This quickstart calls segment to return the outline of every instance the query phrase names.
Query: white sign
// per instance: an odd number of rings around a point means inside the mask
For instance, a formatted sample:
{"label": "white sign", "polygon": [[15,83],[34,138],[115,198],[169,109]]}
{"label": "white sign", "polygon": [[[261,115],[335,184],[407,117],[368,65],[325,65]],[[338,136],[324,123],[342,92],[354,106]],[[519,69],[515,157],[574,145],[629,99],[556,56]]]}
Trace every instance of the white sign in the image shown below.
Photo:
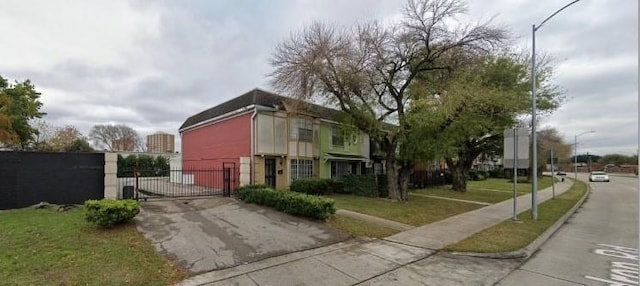
{"label": "white sign", "polygon": [[529,139],[529,130],[526,128],[519,128],[515,129],[506,129],[504,132],[504,152],[503,157],[504,159],[503,164],[504,168],[508,169],[513,168],[514,154],[514,141],[518,140],[517,141],[517,149],[518,169],[525,169],[529,168],[529,152],[530,148]]}

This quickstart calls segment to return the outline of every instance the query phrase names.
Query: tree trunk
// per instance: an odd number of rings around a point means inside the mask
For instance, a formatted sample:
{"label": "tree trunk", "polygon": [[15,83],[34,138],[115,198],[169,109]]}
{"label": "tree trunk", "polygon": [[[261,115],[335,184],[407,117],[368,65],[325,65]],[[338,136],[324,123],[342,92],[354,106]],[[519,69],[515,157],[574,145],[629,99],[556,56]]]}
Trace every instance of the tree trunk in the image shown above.
{"label": "tree trunk", "polygon": [[397,167],[395,164],[395,160],[390,161],[389,155],[388,157],[387,155],[385,165],[386,163],[386,170],[388,189],[389,198],[398,201],[402,201],[402,197],[400,191],[398,183],[398,172]]}
{"label": "tree trunk", "polygon": [[466,192],[467,188],[466,189],[468,178],[468,170],[467,170],[458,164],[451,166],[452,184],[452,189],[455,191],[462,192]]}
{"label": "tree trunk", "polygon": [[399,178],[399,166],[395,163],[397,163],[396,152],[396,144],[392,144],[387,142],[385,150],[386,154],[385,158],[386,160],[385,164],[386,166],[388,188],[389,198],[398,201],[407,201],[407,190],[402,188]]}
{"label": "tree trunk", "polygon": [[413,166],[402,166],[399,171],[399,182],[400,194],[402,195],[402,199],[403,201],[407,201],[409,200],[408,195],[408,187],[409,179]]}

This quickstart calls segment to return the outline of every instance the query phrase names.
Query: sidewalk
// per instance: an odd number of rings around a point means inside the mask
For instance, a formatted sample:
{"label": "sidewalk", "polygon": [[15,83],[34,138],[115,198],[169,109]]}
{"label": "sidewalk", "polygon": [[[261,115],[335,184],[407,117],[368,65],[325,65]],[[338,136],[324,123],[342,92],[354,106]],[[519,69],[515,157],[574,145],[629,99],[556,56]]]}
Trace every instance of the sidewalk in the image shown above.
{"label": "sidewalk", "polygon": [[[427,225],[411,229],[380,240],[365,240],[359,239],[320,248],[267,259],[254,263],[206,273],[185,280],[178,285],[338,285],[377,284],[382,281],[386,282],[395,281],[400,284],[407,285],[423,284],[427,277],[432,281],[434,273],[417,269],[435,253],[444,247],[457,242],[479,231],[486,229],[512,217],[513,213],[513,200],[508,200],[503,202],[458,215]],[[488,272],[495,272],[499,275],[506,275],[509,269],[498,260],[495,267],[482,270],[486,276],[491,276]],[[531,194],[518,197],[518,212],[528,210],[531,205]],[[573,181],[568,180],[556,184],[556,196],[570,189]],[[552,198],[551,187],[538,192],[538,204]],[[457,277],[445,277],[440,282],[446,282]],[[406,273],[410,273],[399,278],[397,273]]]}

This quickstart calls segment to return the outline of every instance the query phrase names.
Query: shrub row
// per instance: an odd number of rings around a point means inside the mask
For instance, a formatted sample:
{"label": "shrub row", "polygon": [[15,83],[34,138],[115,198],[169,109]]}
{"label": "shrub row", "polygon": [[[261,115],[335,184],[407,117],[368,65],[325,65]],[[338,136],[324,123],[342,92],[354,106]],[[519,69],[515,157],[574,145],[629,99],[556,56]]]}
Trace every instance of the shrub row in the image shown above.
{"label": "shrub row", "polygon": [[323,197],[287,191],[278,191],[261,186],[249,186],[236,189],[235,195],[241,200],[248,203],[253,203],[275,208],[275,209],[289,214],[302,216],[319,219],[326,219],[335,213],[336,209],[334,200]]}
{"label": "shrub row", "polygon": [[115,225],[127,222],[136,216],[139,212],[139,206],[137,201],[133,200],[119,200],[103,199],[101,200],[89,200],[85,201],[86,213],[85,219],[89,222],[97,225],[101,227],[111,227]]}
{"label": "shrub row", "polygon": [[294,192],[303,193],[313,195],[326,195],[330,193],[332,184],[332,179],[314,178],[309,178],[307,179],[298,179],[293,181],[290,185],[290,190]]}
{"label": "shrub row", "polygon": [[347,176],[342,178],[344,191],[345,193],[349,193],[360,196],[375,197],[379,197],[379,192],[376,183],[376,177],[372,176],[366,176]]}

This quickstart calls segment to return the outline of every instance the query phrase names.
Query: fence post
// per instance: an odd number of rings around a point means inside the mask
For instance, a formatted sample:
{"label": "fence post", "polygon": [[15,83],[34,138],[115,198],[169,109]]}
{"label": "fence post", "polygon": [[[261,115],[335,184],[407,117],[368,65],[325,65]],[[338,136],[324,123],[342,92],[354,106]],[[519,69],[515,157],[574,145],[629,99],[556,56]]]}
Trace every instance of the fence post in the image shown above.
{"label": "fence post", "polygon": [[104,153],[104,198],[111,199],[116,199],[120,196],[118,194],[117,183],[117,154],[113,153]]}
{"label": "fence post", "polygon": [[231,169],[229,168],[224,168],[223,171],[223,192],[224,196],[229,197],[230,197],[231,185]]}
{"label": "fence post", "polygon": [[135,184],[134,188],[135,194],[135,199],[138,200],[139,198],[139,172],[137,167],[134,167],[134,172]]}

